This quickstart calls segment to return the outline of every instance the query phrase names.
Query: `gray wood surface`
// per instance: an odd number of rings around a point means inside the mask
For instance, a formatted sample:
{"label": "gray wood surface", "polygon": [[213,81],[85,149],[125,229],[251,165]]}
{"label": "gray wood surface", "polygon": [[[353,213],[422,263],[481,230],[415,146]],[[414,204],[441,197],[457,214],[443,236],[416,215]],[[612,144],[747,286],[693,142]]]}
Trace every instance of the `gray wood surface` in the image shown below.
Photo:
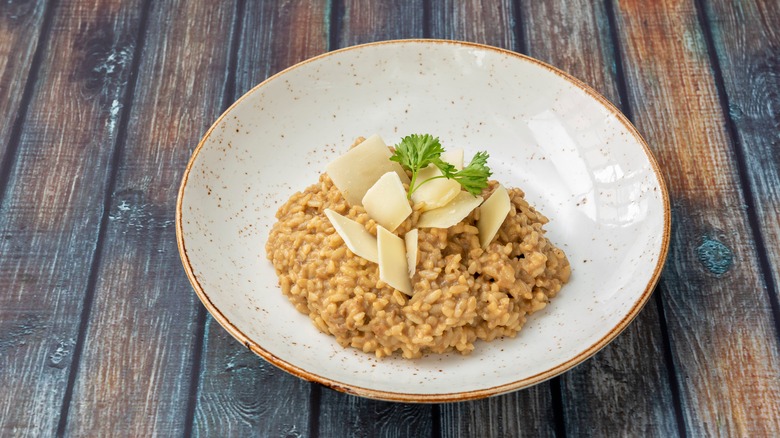
{"label": "gray wood surface", "polygon": [[321,393],[319,412],[319,436],[328,437],[361,438],[402,438],[429,437],[434,436],[433,412],[434,405],[400,403],[372,400],[345,394],[326,388],[322,388]]}
{"label": "gray wood surface", "polygon": [[746,2],[736,7],[726,0],[707,1],[701,6],[704,31],[709,31],[714,43],[710,49],[717,74],[723,85],[721,98],[723,106],[728,109],[728,126],[742,176],[748,211],[753,213],[754,220],[752,227],[758,246],[758,255],[767,284],[774,311],[776,333],[780,338],[780,288],[780,148],[780,33],[777,25],[780,21],[780,2]]}
{"label": "gray wood surface", "polygon": [[202,370],[199,376],[198,399],[193,428],[193,435],[206,437],[217,436],[311,436],[312,411],[310,407],[311,389],[312,384],[292,376],[266,362],[237,341],[213,319],[209,318],[205,338]]}
{"label": "gray wood surface", "polygon": [[173,224],[175,201],[183,168],[168,163],[185,163],[202,135],[224,106],[228,59],[225,43],[230,41],[236,16],[234,2],[207,3],[171,0],[152,2],[145,29],[140,61],[131,99],[123,113],[128,118],[111,194],[107,227],[102,244],[93,301],[83,339],[84,347],[70,405],[66,434],[73,436],[170,436],[183,430],[186,423],[190,390],[199,301],[191,292],[186,278],[181,272]]}
{"label": "gray wood surface", "polygon": [[467,402],[445,404],[441,405],[441,437],[527,437],[531,438],[556,436],[556,417],[559,413],[554,412],[551,385],[547,382],[520,391],[491,398]]}
{"label": "gray wood surface", "polygon": [[[11,140],[12,136],[19,132],[27,112],[26,110],[33,84],[36,80],[37,68],[42,57],[40,52],[34,64],[35,55],[42,34],[47,34],[43,25],[47,9],[45,0],[20,3],[8,2],[0,3],[0,173],[7,172],[12,164],[13,154],[6,156],[9,147],[14,150],[19,143],[17,139]],[[0,191],[5,179],[0,175]]]}
{"label": "gray wood surface", "polygon": [[0,428],[3,435],[24,436],[53,435],[57,429],[63,402],[66,398],[73,354],[76,348],[84,300],[92,284],[91,271],[99,238],[105,195],[109,182],[115,150],[117,114],[112,104],[121,102],[126,86],[142,9],[136,1],[116,2],[96,0],[59,4],[54,11],[51,25],[59,34],[46,39],[26,118],[20,132],[20,146],[10,173],[0,213],[0,307]]}
{"label": "gray wood surface", "polygon": [[669,185],[674,223],[669,258],[660,284],[686,431],[693,436],[777,436],[780,432],[780,378],[780,370],[774,318],[749,225],[737,163],[726,128],[726,124],[696,7],[693,2],[660,1],[656,2],[622,1],[614,6],[628,93],[628,102],[637,125],[654,151]]}
{"label": "gray wood surface", "polygon": [[339,0],[331,2],[334,12],[334,19],[330,26],[333,32],[334,49],[358,44],[391,39],[414,38],[421,38],[425,36],[424,25],[424,15],[425,9],[424,0],[401,0],[393,1],[371,0]]}
{"label": "gray wood surface", "polygon": [[446,0],[431,3],[430,34],[432,38],[463,40],[485,44],[517,51],[522,51],[520,36],[520,24],[518,19],[520,12],[518,2],[507,0],[492,1],[488,0]]}

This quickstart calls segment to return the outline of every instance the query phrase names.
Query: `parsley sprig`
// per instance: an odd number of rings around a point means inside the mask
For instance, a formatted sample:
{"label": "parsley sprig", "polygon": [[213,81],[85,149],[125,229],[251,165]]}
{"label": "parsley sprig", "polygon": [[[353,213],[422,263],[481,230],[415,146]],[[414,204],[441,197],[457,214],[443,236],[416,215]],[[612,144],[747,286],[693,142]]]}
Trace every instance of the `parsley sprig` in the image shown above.
{"label": "parsley sprig", "polygon": [[[435,179],[443,178],[454,179],[467,191],[475,196],[479,195],[488,184],[488,179],[492,174],[487,164],[488,152],[477,152],[469,164],[461,170],[457,170],[455,166],[442,160],[441,155],[444,151],[439,139],[427,134],[413,134],[403,138],[399,144],[395,146],[395,153],[390,157],[391,161],[397,162],[407,169],[411,171],[412,175],[407,197],[411,198],[412,193],[425,183]],[[431,164],[436,166],[441,170],[442,175],[430,178],[417,184],[417,178],[419,171]]]}

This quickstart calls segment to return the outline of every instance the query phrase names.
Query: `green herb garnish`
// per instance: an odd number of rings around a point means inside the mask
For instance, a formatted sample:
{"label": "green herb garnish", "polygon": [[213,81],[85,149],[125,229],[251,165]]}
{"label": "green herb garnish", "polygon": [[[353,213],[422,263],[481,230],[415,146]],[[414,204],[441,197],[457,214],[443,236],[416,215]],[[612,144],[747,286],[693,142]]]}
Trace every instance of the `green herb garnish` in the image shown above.
{"label": "green herb garnish", "polygon": [[[395,146],[395,153],[390,157],[391,161],[397,162],[412,172],[411,180],[407,197],[411,198],[412,193],[425,183],[432,180],[442,178],[454,179],[467,191],[475,196],[479,195],[488,184],[488,179],[492,174],[486,163],[489,156],[486,152],[478,152],[464,169],[458,171],[452,164],[444,162],[440,157],[444,150],[438,139],[428,134],[413,134],[403,138],[399,144]],[[430,178],[415,185],[418,173],[432,163],[441,170],[442,175]]]}
{"label": "green herb garnish", "polygon": [[493,174],[487,164],[487,160],[489,156],[487,152],[482,151],[475,154],[470,163],[461,170],[451,173],[455,170],[454,166],[448,164],[450,170],[446,171],[440,167],[445,177],[453,179],[460,183],[463,188],[470,193],[475,196],[479,195],[488,185],[488,178]]}

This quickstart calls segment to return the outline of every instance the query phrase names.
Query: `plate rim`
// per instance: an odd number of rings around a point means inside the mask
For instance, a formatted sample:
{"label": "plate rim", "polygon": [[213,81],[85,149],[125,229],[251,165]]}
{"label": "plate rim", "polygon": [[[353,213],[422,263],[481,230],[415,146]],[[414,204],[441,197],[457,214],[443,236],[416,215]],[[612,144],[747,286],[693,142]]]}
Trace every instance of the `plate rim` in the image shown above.
{"label": "plate rim", "polygon": [[[658,162],[645,140],[628,118],[611,102],[590,86],[573,76],[543,61],[510,50],[484,44],[457,40],[412,38],[387,40],[355,45],[323,53],[290,66],[269,77],[247,91],[220,115],[202,137],[192,154],[183,173],[177,197],[175,215],[175,225],[177,245],[182,265],[191,284],[202,304],[220,325],[247,348],[277,367],[304,380],[318,383],[341,392],[379,400],[413,403],[430,403],[455,402],[478,399],[510,392],[529,387],[559,375],[586,361],[611,342],[632,322],[645,306],[659,280],[668,255],[671,232],[671,214],[669,192]],[[278,357],[264,349],[241,331],[214,305],[200,283],[190,262],[184,237],[182,213],[183,198],[190,172],[204,144],[226,116],[246,98],[271,81],[303,65],[340,53],[374,46],[411,44],[441,44],[475,48],[517,58],[537,65],[561,77],[594,98],[622,123],[640,144],[659,183],[664,210],[663,229],[660,252],[652,275],[640,297],[618,324],[597,341],[570,359],[552,368],[519,380],[487,388],[459,392],[424,394],[377,390],[337,381],[308,371]]]}

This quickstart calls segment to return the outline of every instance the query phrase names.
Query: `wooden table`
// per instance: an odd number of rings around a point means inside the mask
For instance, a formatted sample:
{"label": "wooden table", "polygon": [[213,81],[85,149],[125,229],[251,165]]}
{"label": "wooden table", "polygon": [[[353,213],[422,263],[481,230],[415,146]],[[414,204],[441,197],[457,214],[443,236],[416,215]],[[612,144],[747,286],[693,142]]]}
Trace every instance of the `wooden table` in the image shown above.
{"label": "wooden table", "polygon": [[[184,436],[475,436],[780,436],[780,62],[780,1],[729,2],[725,0],[649,1],[481,0],[288,0],[280,1],[86,0],[14,1],[0,2],[0,369],[0,436]],[[474,402],[434,405],[388,403],[352,397],[287,375],[240,346],[206,312],[191,289],[180,264],[174,236],[174,204],[183,169],[198,140],[216,117],[233,101],[269,75],[306,58],[341,47],[366,42],[410,37],[460,39],[504,47],[547,61],[592,85],[631,117],[657,156],[672,197],[673,232],[669,259],[653,298],[630,328],[595,357],[566,374],[526,390]]]}

